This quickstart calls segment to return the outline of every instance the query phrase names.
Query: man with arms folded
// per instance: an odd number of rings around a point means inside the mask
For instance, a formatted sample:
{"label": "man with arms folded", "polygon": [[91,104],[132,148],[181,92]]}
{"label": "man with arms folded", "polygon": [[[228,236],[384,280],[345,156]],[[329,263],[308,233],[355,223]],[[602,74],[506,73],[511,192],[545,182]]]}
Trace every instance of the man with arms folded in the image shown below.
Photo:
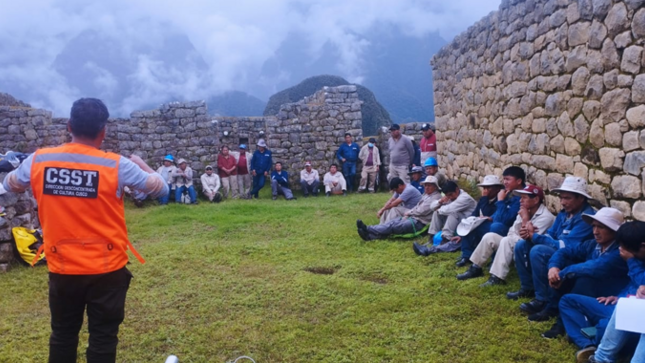
{"label": "man with arms folded", "polygon": [[310,161],[306,161],[305,165],[305,169],[300,172],[300,180],[302,190],[306,199],[310,194],[314,196],[318,196],[319,190],[319,184],[320,184],[318,171],[312,168],[312,165]]}
{"label": "man with arms folded", "polygon": [[514,190],[513,192],[516,196],[520,196],[520,210],[513,225],[505,237],[493,232],[486,233],[470,258],[472,264],[466,272],[458,275],[456,279],[463,280],[483,276],[483,267],[486,261],[497,251],[490,270],[490,279],[480,286],[484,287],[504,284],[513,262],[513,253],[515,245],[523,236],[527,238],[529,226],[539,234],[545,233],[552,224],[555,218],[548,210],[544,204],[544,194],[542,189],[534,185],[529,184],[522,190]]}
{"label": "man with arms folded", "polygon": [[168,192],[167,181],[149,167],[140,157],[133,155],[129,159],[113,153],[104,152],[99,149],[105,137],[109,112],[101,100],[84,97],[74,102],[67,126],[72,135],[72,141],[59,147],[40,149],[30,156],[14,171],[7,175],[3,183],[5,190],[13,192],[24,192],[30,185],[39,207],[38,212],[43,231],[44,243],[38,255],[43,251],[47,253],[49,274],[49,302],[52,332],[49,343],[49,363],[76,363],[79,335],[87,308],[89,339],[86,355],[88,363],[116,361],[119,327],[124,318],[126,295],[132,275],[126,267],[128,260],[127,249],[131,250],[140,261],[144,262],[128,240],[123,204],[123,190],[126,186],[157,198],[165,196]]}
{"label": "man with arms folded", "polygon": [[591,198],[587,193],[587,184],[584,179],[576,177],[567,177],[560,188],[555,188],[553,192],[559,193],[560,202],[562,209],[558,214],[553,224],[545,234],[540,234],[534,229],[529,228],[527,236],[516,244],[514,252],[515,262],[521,285],[519,291],[507,293],[507,298],[515,300],[521,297],[536,297],[532,302],[521,304],[521,310],[529,314],[533,314],[542,311],[546,307],[548,298],[548,286],[534,284],[540,280],[540,275],[547,272],[539,268],[533,270],[533,262],[544,268],[551,257],[558,249],[566,247],[574,247],[587,240],[593,238],[592,227],[581,219],[583,214],[594,215],[594,211],[588,203]]}
{"label": "man with arms folded", "polygon": [[330,167],[329,172],[326,173],[323,178],[323,182],[325,187],[325,193],[328,198],[332,194],[341,194],[345,197],[347,195],[346,190],[346,182],[342,174],[338,172],[338,168],[337,164],[332,164]]}
{"label": "man with arms folded", "polygon": [[203,191],[206,196],[209,200],[211,202],[219,203],[222,199],[222,196],[219,192],[221,185],[219,176],[213,172],[212,166],[208,165],[205,169],[205,173],[201,175],[201,182]]}
{"label": "man with arms folded", "polygon": [[378,147],[374,146],[376,142],[375,138],[370,138],[367,145],[363,146],[359,154],[359,157],[363,164],[363,167],[361,173],[361,178],[358,190],[358,192],[367,190],[372,193],[375,192],[375,185],[378,172],[379,174],[381,162]]}
{"label": "man with arms folded", "polygon": [[394,194],[377,213],[377,215],[380,219],[380,223],[382,224],[394,219],[397,219],[402,216],[408,211],[416,206],[421,199],[422,196],[420,192],[410,184],[405,184],[405,182],[396,176],[389,183],[390,191]]}
{"label": "man with arms folded", "polygon": [[422,229],[431,222],[434,211],[431,207],[432,203],[439,200],[441,196],[436,178],[432,176],[428,176],[423,182],[424,188],[424,194],[421,199],[415,207],[408,211],[400,218],[382,224],[371,226],[366,226],[361,220],[357,220],[358,233],[361,238],[366,241],[377,239],[384,239],[392,235],[400,235],[414,233]]}
{"label": "man with arms folded", "polygon": [[[605,296],[596,298],[572,293],[563,296],[559,303],[560,313],[568,336],[580,349],[576,354],[577,362],[614,362],[629,340],[637,340],[637,334],[621,331],[615,329],[615,317],[612,317],[618,298],[636,295],[640,298],[645,298],[645,222],[635,221],[622,224],[616,234],[616,242],[620,245],[619,252],[622,259],[627,262],[629,283],[618,296]],[[596,337],[592,339],[581,333],[581,328],[596,327]],[[641,339],[642,343],[638,346],[641,351],[640,362],[645,361],[645,340]],[[585,359],[591,355],[596,351],[596,356],[590,360]]]}
{"label": "man with arms folded", "polygon": [[174,182],[175,188],[175,203],[182,203],[182,197],[183,193],[188,193],[190,200],[190,204],[197,204],[197,196],[193,184],[193,171],[191,167],[187,165],[187,161],[184,159],[178,159],[178,165],[179,167],[175,169],[175,171],[171,173]]}
{"label": "man with arms folded", "polygon": [[388,181],[393,178],[397,177],[404,181],[406,184],[409,183],[408,173],[409,169],[413,162],[415,154],[415,151],[411,141],[408,137],[403,136],[400,130],[400,126],[397,124],[392,124],[390,128],[391,133],[391,137],[388,141],[388,145],[390,154],[390,163],[389,168]]}
{"label": "man with arms folded", "polygon": [[337,156],[338,160],[342,163],[342,172],[346,181],[348,189],[353,192],[354,183],[356,175],[356,164],[358,160],[359,156],[360,149],[358,145],[352,141],[352,135],[349,133],[345,133],[345,143],[342,144],[337,151]]}

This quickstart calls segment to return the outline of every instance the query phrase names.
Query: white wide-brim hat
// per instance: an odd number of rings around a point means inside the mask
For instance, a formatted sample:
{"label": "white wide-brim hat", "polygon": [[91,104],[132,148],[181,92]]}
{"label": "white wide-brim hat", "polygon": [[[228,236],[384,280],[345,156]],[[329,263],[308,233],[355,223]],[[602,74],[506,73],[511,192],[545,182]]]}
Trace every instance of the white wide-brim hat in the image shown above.
{"label": "white wide-brim hat", "polygon": [[439,190],[441,190],[440,186],[439,188],[438,179],[434,176],[428,176],[419,184],[435,184]]}
{"label": "white wide-brim hat", "polygon": [[497,176],[493,175],[486,175],[483,180],[480,184],[476,185],[480,187],[493,186],[504,186]]}
{"label": "white wide-brim hat", "polygon": [[624,217],[623,213],[616,209],[608,207],[605,207],[598,210],[595,215],[589,214],[583,214],[582,218],[586,223],[591,224],[595,220],[601,223],[612,230],[617,231],[620,226],[624,223]]}
{"label": "white wide-brim hat", "polygon": [[556,188],[551,191],[555,193],[567,192],[579,194],[589,199],[594,199],[587,192],[587,183],[585,179],[578,177],[568,176],[570,177],[566,177],[560,188]]}
{"label": "white wide-brim hat", "polygon": [[260,147],[265,147],[266,149],[267,145],[264,139],[259,139],[258,143],[257,141],[257,146]]}
{"label": "white wide-brim hat", "polygon": [[465,236],[475,229],[488,219],[484,217],[479,217],[471,216],[467,218],[462,219],[456,230],[457,234],[460,236]]}

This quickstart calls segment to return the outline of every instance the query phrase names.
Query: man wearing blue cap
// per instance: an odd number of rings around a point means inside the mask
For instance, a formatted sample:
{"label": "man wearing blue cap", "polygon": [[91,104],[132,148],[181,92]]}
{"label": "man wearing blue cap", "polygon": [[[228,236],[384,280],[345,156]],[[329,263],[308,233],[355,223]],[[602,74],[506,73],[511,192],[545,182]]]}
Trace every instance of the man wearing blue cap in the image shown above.
{"label": "man wearing blue cap", "polygon": [[172,194],[173,185],[173,180],[171,174],[174,173],[176,168],[174,164],[174,158],[170,153],[164,157],[162,166],[158,168],[157,173],[161,175],[168,185],[169,193],[164,196],[159,198],[158,200],[161,205],[165,205],[168,204],[170,194]]}

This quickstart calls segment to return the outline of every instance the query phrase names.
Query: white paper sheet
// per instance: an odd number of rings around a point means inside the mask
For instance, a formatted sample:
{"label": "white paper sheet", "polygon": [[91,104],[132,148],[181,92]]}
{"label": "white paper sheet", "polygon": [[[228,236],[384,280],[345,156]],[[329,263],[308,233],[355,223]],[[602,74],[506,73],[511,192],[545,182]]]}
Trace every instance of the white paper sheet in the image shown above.
{"label": "white paper sheet", "polygon": [[638,299],[634,297],[630,298],[619,298],[616,309],[616,329],[626,331],[644,334],[645,332],[645,299]]}

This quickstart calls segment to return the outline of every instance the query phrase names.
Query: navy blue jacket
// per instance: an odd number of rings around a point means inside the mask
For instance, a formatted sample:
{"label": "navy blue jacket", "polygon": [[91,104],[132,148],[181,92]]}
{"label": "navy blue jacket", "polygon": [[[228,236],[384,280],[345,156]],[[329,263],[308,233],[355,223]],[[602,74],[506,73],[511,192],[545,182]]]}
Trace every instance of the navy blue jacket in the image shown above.
{"label": "navy blue jacket", "polygon": [[567,246],[556,251],[551,258],[548,265],[549,269],[555,267],[560,269],[560,277],[564,279],[571,279],[581,277],[587,277],[599,280],[612,279],[614,286],[619,286],[619,290],[629,282],[627,264],[620,256],[619,249],[619,245],[616,241],[602,254],[601,249],[593,238],[577,245]]}
{"label": "navy blue jacket", "polygon": [[635,295],[638,289],[641,285],[645,285],[645,261],[638,260],[637,258],[630,258],[627,263],[629,270],[628,274],[630,279],[630,282],[624,290],[620,294],[621,297],[625,297],[628,295]]}
{"label": "navy blue jacket", "polygon": [[253,154],[251,162],[251,170],[255,170],[257,174],[262,174],[266,172],[270,171],[273,164],[271,151],[269,149],[265,149],[264,153],[262,153],[257,149]]}
{"label": "navy blue jacket", "polygon": [[414,151],[415,151],[414,157],[413,160],[413,164],[416,166],[421,166],[421,150],[419,146],[416,142],[413,142]]}
{"label": "navy blue jacket", "polygon": [[492,215],[493,223],[500,223],[510,228],[513,224],[519,213],[520,205],[520,196],[515,196],[511,193],[508,193],[507,197],[504,200],[496,202],[496,209]]}
{"label": "navy blue jacket", "polygon": [[490,199],[485,196],[480,198],[477,204],[475,209],[472,213],[471,216],[479,217],[481,211],[481,215],[488,217],[493,216],[497,209],[497,203],[490,203]]}
{"label": "navy blue jacket", "polygon": [[289,188],[289,180],[288,173],[284,170],[280,170],[282,171],[278,172],[274,170],[271,174],[271,180],[275,180],[279,183],[278,184],[286,188]]}
{"label": "navy blue jacket", "polygon": [[360,149],[356,143],[352,142],[350,145],[343,143],[339,148],[337,152],[337,156],[338,160],[342,162],[343,157],[349,162],[357,162]]}
{"label": "navy blue jacket", "polygon": [[424,194],[425,192],[424,186],[419,183],[420,182],[414,181],[410,181],[410,184],[415,188],[420,191],[421,194]]}
{"label": "navy blue jacket", "polygon": [[582,220],[582,213],[587,214],[594,215],[595,211],[586,203],[581,211],[567,219],[567,212],[563,210],[559,212],[552,226],[547,230],[546,234],[541,235],[536,233],[532,236],[532,240],[533,244],[542,244],[550,246],[557,249],[567,246],[574,246],[593,238],[592,226]]}

